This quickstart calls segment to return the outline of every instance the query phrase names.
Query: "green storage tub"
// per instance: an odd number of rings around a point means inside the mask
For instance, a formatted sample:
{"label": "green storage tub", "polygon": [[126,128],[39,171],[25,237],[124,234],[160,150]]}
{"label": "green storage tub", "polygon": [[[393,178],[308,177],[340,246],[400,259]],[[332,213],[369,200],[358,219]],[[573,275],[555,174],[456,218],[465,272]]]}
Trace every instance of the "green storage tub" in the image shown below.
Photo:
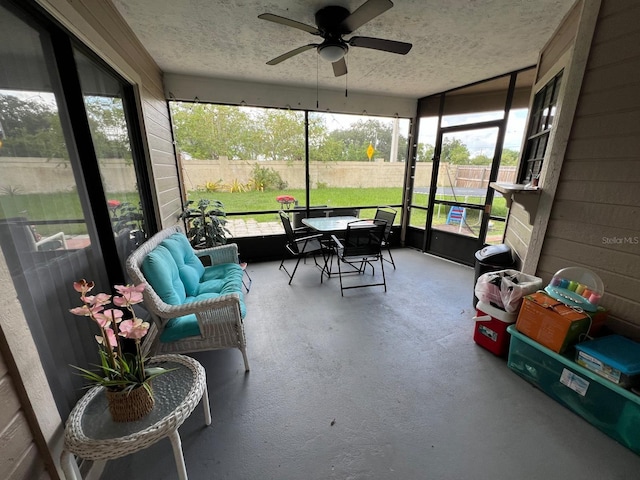
{"label": "green storage tub", "polygon": [[508,367],[561,404],[582,417],[605,433],[636,453],[640,455],[640,397],[632,392],[623,388],[577,364],[573,359],[573,350],[567,353],[571,358],[554,352],[517,331],[514,324],[506,329],[511,335],[511,340],[508,358]]}

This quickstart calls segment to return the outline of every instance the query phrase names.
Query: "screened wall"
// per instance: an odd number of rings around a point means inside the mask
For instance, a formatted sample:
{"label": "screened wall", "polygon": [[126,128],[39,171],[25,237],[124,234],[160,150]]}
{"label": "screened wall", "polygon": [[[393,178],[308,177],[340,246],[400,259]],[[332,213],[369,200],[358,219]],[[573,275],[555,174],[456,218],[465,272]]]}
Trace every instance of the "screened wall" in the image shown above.
{"label": "screened wall", "polygon": [[220,201],[224,206],[231,242],[242,238],[284,233],[277,212],[282,209],[290,213],[296,226],[304,216],[354,214],[361,217],[373,217],[377,206],[389,205],[401,209],[410,123],[408,119],[264,108],[170,101],[172,120],[186,198],[194,203],[203,198]]}

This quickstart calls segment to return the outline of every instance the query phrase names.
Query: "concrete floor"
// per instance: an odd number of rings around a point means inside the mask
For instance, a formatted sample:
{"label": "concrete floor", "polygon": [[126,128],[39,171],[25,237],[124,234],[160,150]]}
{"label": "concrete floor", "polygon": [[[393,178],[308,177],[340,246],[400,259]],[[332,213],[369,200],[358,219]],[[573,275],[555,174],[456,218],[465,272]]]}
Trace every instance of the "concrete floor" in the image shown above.
{"label": "concrete floor", "polygon": [[[507,368],[506,362],[473,343],[472,298],[474,270],[411,250],[394,250],[398,270],[387,269],[388,293],[377,287],[347,291],[341,299],[337,277],[320,284],[319,271],[309,264],[301,266],[291,286],[276,262],[248,265],[254,284],[246,298],[248,313],[245,321],[251,372],[245,376],[240,351],[228,350],[193,354],[207,369],[213,424],[207,428],[199,406],[180,429],[189,479],[319,480],[324,479],[519,479],[640,479],[640,458],[533,387]],[[102,479],[175,479],[176,471],[169,440],[163,440],[143,451],[107,464]]]}

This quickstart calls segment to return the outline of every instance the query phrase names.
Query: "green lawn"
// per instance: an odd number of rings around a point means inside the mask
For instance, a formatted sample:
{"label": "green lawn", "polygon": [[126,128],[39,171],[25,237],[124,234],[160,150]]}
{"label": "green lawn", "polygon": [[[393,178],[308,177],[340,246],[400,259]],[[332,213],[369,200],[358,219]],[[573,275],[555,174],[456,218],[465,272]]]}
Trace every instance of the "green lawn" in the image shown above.
{"label": "green lawn", "polygon": [[[5,195],[0,196],[0,218],[24,216],[31,220],[63,220],[84,218],[77,193],[66,193]],[[310,192],[311,206],[343,207],[373,205],[397,205],[401,203],[402,189],[395,188],[327,188],[315,189]],[[297,199],[302,207],[305,203],[305,191],[301,189],[284,191],[212,192],[189,192],[188,197],[196,203],[201,198],[221,201],[227,213],[236,213],[246,211],[278,210],[282,206],[275,200],[278,195],[290,195]],[[411,226],[425,226],[426,211],[414,209],[412,213]],[[494,215],[505,216],[507,211],[504,198],[496,198],[494,202]],[[71,224],[63,226],[66,234],[86,233],[85,225],[81,224]],[[108,197],[124,202],[137,203],[136,193],[112,195]],[[279,220],[276,214],[259,214],[239,217],[250,217],[259,222]],[[49,226],[43,225],[38,227],[38,232],[44,235],[60,231],[60,226],[53,225]],[[440,209],[440,215],[433,219],[436,225],[445,223],[448,207],[443,205]],[[479,211],[469,210],[466,222],[472,225],[477,223]],[[376,209],[365,209],[360,212],[360,217],[372,217]],[[497,227],[505,224],[496,221]],[[442,196],[442,200],[454,200]],[[230,218],[239,218],[235,214]],[[472,202],[478,199],[468,199]]]}

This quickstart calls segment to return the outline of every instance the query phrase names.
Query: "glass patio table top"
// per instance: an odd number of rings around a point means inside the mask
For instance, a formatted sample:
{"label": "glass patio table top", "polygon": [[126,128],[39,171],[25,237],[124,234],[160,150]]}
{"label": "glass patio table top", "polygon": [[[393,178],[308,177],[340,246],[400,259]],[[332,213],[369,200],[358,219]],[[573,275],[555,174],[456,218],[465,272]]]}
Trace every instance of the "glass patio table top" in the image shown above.
{"label": "glass patio table top", "polygon": [[322,217],[302,218],[301,223],[316,231],[324,233],[346,231],[347,225],[351,222],[363,220],[354,216],[337,216],[335,217]]}

